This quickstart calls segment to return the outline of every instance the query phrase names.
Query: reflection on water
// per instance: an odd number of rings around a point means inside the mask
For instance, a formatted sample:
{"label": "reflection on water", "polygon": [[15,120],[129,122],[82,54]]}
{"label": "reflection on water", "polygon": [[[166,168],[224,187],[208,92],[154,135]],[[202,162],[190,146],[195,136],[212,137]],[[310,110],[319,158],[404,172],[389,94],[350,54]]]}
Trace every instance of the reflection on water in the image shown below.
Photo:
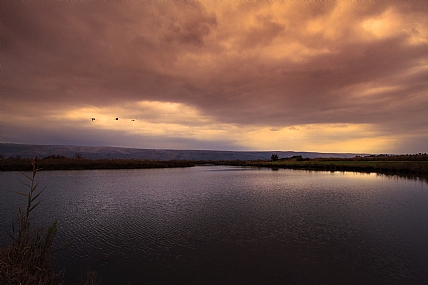
{"label": "reflection on water", "polygon": [[[61,171],[40,172],[41,184],[47,186],[39,213],[49,220],[56,218],[60,221],[59,240],[75,240],[75,247],[54,256],[57,264],[66,270],[67,283],[73,281],[88,268],[95,270],[101,275],[104,284],[427,284],[428,246],[428,186],[424,181],[400,179],[372,174],[258,169],[248,168],[204,166],[184,169]],[[7,190],[20,188],[19,173],[1,173],[1,205],[0,228],[3,232],[10,224],[10,216],[22,200]]]}

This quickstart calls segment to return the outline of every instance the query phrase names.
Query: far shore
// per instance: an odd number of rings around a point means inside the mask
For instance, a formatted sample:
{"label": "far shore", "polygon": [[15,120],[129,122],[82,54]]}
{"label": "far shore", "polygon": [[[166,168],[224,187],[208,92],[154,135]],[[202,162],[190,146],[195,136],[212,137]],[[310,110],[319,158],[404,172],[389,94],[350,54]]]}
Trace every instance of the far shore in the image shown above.
{"label": "far shore", "polygon": [[[153,160],[131,159],[88,159],[79,157],[77,158],[70,158],[62,156],[51,156],[53,157],[39,158],[37,162],[37,167],[42,170],[80,170],[103,169],[134,169],[157,168],[187,167],[191,167],[195,165],[195,163],[191,161],[179,160],[161,161]],[[15,157],[16,158],[10,157],[10,158],[0,160],[0,171],[30,171],[32,167],[31,163],[32,159]]]}
{"label": "far shore", "polygon": [[325,161],[314,159],[313,160],[297,162],[295,161],[280,162],[262,161],[243,161],[233,162],[215,163],[217,164],[238,166],[265,167],[273,169],[281,169],[279,168],[288,169],[304,170],[323,171],[328,171],[332,172],[337,171],[343,171],[384,174],[391,175],[397,174],[398,175],[428,177],[428,161],[391,161],[387,162],[383,161],[373,161],[369,162],[363,161],[349,161],[337,160]]}
{"label": "far shore", "polygon": [[[428,176],[428,154],[416,154],[414,155],[378,155],[350,158],[325,158],[305,159],[300,156],[296,156],[288,158],[279,158],[273,155],[271,160],[239,160],[217,161],[172,160],[166,161],[135,159],[88,159],[81,157],[76,157],[70,158],[62,156],[50,156],[38,159],[38,168],[45,170],[79,170],[102,169],[137,169],[160,168],[189,167],[208,164],[215,165],[243,166],[252,167],[265,167],[275,169],[283,168],[288,169],[313,170],[326,171],[347,171],[373,173],[392,174],[419,176]],[[0,171],[24,171],[31,170],[31,159],[16,157],[10,157],[0,159]]]}

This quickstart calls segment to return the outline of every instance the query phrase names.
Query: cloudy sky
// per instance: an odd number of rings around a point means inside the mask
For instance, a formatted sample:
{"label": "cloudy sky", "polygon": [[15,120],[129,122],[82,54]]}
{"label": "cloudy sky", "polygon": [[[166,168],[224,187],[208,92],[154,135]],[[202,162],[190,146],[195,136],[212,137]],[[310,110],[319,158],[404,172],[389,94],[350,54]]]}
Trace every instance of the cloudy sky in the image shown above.
{"label": "cloudy sky", "polygon": [[1,2],[1,141],[18,143],[114,146],[145,148],[233,150],[285,150],[326,152],[415,153],[428,151],[428,1],[308,1],[154,1],[94,1],[51,1]]}

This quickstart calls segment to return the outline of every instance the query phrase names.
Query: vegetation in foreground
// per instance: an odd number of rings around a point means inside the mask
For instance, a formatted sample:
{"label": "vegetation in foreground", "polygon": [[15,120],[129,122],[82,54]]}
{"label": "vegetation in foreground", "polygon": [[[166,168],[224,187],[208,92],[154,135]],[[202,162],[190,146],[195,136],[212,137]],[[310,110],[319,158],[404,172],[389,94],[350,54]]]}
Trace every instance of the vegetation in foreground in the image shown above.
{"label": "vegetation in foreground", "polygon": [[[19,209],[15,222],[12,228],[12,232],[7,234],[11,237],[9,245],[4,248],[0,248],[0,284],[5,285],[55,285],[60,284],[61,275],[56,273],[50,261],[51,256],[54,251],[68,248],[72,243],[65,244],[59,248],[54,248],[54,242],[58,228],[56,220],[47,227],[43,226],[34,226],[33,216],[33,212],[40,203],[39,198],[44,189],[39,190],[38,185],[35,180],[36,174],[40,169],[36,167],[37,157],[31,162],[32,170],[32,176],[23,175],[28,180],[26,184],[29,189],[28,193],[15,192],[26,198],[27,202],[25,210]],[[97,275],[93,272],[86,273],[86,280],[81,284],[98,284]]]}

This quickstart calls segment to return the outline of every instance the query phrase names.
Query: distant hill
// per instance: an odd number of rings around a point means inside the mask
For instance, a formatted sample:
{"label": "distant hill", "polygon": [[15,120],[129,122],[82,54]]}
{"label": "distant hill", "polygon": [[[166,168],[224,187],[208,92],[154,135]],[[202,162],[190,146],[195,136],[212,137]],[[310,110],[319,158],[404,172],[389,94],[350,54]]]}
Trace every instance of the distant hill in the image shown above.
{"label": "distant hill", "polygon": [[159,149],[143,149],[131,148],[84,146],[58,145],[34,145],[7,143],[2,143],[0,146],[0,154],[5,158],[19,156],[23,158],[31,158],[35,156],[44,157],[54,155],[58,155],[72,157],[78,153],[83,157],[91,159],[98,159],[109,158],[113,159],[118,158],[128,159],[132,158],[137,159],[162,160],[210,160],[214,161],[227,160],[263,160],[270,159],[271,155],[275,153],[281,158],[290,157],[300,155],[304,158],[313,158],[322,157],[341,158],[354,157],[362,154],[340,153],[295,152],[293,151],[226,151],[204,150],[181,150]]}

